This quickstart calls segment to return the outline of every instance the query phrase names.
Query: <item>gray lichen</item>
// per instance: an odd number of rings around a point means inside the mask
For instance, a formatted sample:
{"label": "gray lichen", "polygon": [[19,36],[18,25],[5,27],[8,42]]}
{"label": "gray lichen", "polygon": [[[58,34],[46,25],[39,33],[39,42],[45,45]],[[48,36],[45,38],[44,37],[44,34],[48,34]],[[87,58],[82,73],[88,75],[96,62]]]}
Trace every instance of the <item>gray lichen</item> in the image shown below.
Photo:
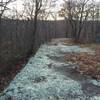
{"label": "gray lichen", "polygon": [[[59,52],[79,52],[86,51],[90,52],[90,50],[86,48],[86,49],[81,48],[78,46],[66,46],[59,44],[61,45],[52,46],[54,45],[42,45],[38,51],[34,58],[33,57],[31,58],[30,59],[28,63],[22,71],[18,74],[17,75],[14,79],[10,84],[7,89],[5,89],[4,93],[5,94],[0,97],[0,100],[37,100],[87,100],[87,98],[89,98],[91,100],[100,100],[100,99],[92,99],[94,98],[98,98],[100,97],[87,97],[87,95],[83,92],[81,84],[79,81],[72,79],[68,76],[66,76],[62,74],[61,73],[54,70],[54,66],[57,67],[68,66],[69,64],[67,63],[54,61],[49,58],[49,56],[59,56],[63,55]],[[51,68],[47,66],[49,66],[50,64]]]}

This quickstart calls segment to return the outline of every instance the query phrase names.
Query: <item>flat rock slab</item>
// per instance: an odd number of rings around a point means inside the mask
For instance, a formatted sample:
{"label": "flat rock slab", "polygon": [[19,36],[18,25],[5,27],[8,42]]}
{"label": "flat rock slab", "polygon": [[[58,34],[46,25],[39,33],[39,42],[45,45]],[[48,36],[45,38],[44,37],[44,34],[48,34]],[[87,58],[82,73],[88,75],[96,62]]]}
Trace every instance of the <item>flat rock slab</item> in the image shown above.
{"label": "flat rock slab", "polygon": [[[18,74],[16,76],[12,82],[10,84],[7,89],[5,89],[4,93],[0,94],[0,100],[100,100],[100,87],[93,84],[91,79],[89,79],[75,73],[72,73],[70,69],[72,69],[75,67],[72,64],[64,60],[59,61],[59,59],[63,58],[63,57],[66,52],[88,52],[93,54],[95,52],[87,48],[81,48],[78,46],[67,46],[60,44],[56,45],[52,45],[48,44],[50,45],[42,45],[35,56],[35,57],[30,58],[29,62],[27,64],[23,70]],[[54,57],[56,59],[51,59]]]}

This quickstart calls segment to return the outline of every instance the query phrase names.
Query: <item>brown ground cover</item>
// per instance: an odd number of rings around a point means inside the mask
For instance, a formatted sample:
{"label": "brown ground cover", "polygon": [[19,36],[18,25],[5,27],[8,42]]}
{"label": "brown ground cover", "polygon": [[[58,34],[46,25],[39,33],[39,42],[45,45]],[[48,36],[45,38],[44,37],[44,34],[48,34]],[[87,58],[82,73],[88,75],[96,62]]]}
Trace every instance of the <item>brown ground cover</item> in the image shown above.
{"label": "brown ground cover", "polygon": [[[0,73],[0,92],[2,92],[9,84],[13,79],[19,71],[20,72],[20,71],[25,65],[27,62],[30,56],[27,56],[20,59],[18,61],[17,60],[15,64],[12,64],[11,66],[8,66],[10,68],[6,70],[5,72],[2,73]],[[4,66],[4,65],[1,66],[0,64],[0,67]],[[6,65],[5,66],[6,66]]]}
{"label": "brown ground cover", "polygon": [[66,60],[78,65],[79,66],[75,67],[75,70],[81,74],[84,75],[88,75],[93,78],[99,81],[100,81],[100,45],[98,44],[95,44],[91,45],[79,45],[82,47],[89,47],[95,50],[95,55],[93,55],[86,53],[82,52],[84,53],[74,53],[66,54],[65,58]]}

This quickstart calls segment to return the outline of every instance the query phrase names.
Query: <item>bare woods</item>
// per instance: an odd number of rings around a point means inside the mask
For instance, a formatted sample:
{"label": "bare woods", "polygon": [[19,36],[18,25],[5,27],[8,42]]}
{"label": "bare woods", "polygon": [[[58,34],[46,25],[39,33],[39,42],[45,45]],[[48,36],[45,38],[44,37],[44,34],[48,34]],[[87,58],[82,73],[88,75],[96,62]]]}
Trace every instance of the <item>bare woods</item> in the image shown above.
{"label": "bare woods", "polygon": [[[1,34],[0,47],[0,57],[1,61],[7,60],[5,61],[9,62],[9,60],[12,60],[19,57],[19,56],[24,55],[31,51],[31,47],[33,43],[33,28],[31,24],[31,21],[21,20],[19,20],[3,19],[2,22],[0,36]],[[63,19],[62,21],[38,21],[37,30],[37,31],[36,35],[34,39],[35,39],[34,49],[38,47],[42,43],[48,42],[49,41],[53,38],[64,37],[72,37],[71,32],[72,30],[70,24],[66,23]],[[98,39],[100,35],[99,36],[100,28],[99,30],[100,25],[100,21],[97,25],[97,23],[95,20],[93,25],[93,27],[91,23],[93,23],[92,21],[87,21],[89,22],[84,22],[88,26],[84,26],[84,27],[82,31],[81,37],[83,41],[91,41],[96,40],[94,41],[99,41],[99,39]],[[95,34],[90,34],[93,33],[93,30]]]}

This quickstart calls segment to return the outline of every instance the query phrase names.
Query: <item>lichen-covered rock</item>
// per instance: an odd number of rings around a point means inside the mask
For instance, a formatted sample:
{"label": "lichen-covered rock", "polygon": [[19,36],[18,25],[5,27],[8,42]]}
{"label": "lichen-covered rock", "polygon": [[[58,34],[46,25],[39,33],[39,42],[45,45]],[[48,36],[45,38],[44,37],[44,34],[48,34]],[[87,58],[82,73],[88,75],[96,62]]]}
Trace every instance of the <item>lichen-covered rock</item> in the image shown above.
{"label": "lichen-covered rock", "polygon": [[[59,57],[65,53],[65,51],[72,52],[81,52],[87,51],[87,49],[83,49],[77,46],[65,46],[60,44],[60,45],[53,46],[55,45],[42,45],[35,56],[30,59],[28,63],[25,67],[14,79],[10,84],[7,89],[5,89],[4,93],[0,95],[0,100],[100,100],[100,98],[94,95],[94,97],[91,93],[89,96],[83,91],[81,82],[72,78],[68,76],[63,74],[56,70],[55,69],[59,68],[66,67],[66,70],[70,65],[70,64],[66,62],[58,62],[51,59],[50,60],[50,56],[59,56]],[[66,73],[68,73],[67,71]],[[89,51],[90,53],[90,50]],[[98,99],[95,99],[96,98]]]}

